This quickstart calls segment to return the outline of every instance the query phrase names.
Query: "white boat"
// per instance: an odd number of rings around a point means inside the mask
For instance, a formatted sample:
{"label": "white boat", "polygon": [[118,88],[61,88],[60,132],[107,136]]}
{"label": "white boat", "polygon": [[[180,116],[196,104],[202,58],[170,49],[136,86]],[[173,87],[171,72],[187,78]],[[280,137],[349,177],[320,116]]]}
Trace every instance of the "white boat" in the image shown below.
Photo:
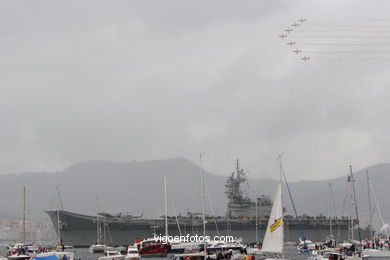
{"label": "white boat", "polygon": [[104,244],[96,243],[98,244],[91,245],[89,249],[90,253],[103,253],[105,251],[106,247]]}
{"label": "white boat", "polygon": [[225,243],[220,242],[216,242],[212,241],[207,247],[207,253],[211,254],[219,252],[234,251],[234,252],[243,253],[246,248],[247,247],[240,242],[241,241],[229,242],[223,242]]}
{"label": "white boat", "polygon": [[307,253],[312,252],[315,248],[315,243],[313,241],[309,240],[302,240],[300,237],[299,242],[299,243],[297,247],[298,252],[305,253]]}
{"label": "white boat", "polygon": [[[126,252],[127,252],[127,248],[125,247],[120,246],[116,247],[112,246],[105,246],[104,250],[104,254],[105,254],[109,251],[117,251],[122,253],[123,252]],[[124,253],[122,254],[126,254]]]}
{"label": "white boat", "polygon": [[367,260],[390,260],[390,251],[388,250],[370,249],[366,249],[363,251],[362,258],[362,259]]}
{"label": "white boat", "polygon": [[321,260],[338,259],[342,259],[344,256],[337,251],[339,250],[324,250],[320,252],[322,253],[318,253],[314,251],[313,250],[311,256],[308,258],[311,260]]}
{"label": "white boat", "polygon": [[31,255],[25,254],[11,254],[13,255],[9,255],[7,258],[10,260],[24,260],[31,259]]}
{"label": "white boat", "polygon": [[137,247],[133,246],[129,246],[127,250],[127,253],[125,257],[125,260],[138,260],[140,257],[140,255],[139,255]]}
{"label": "white boat", "polygon": [[125,255],[120,254],[120,252],[118,251],[107,251],[105,256],[102,256],[97,259],[100,260],[123,260],[125,259]]}
{"label": "white boat", "polygon": [[28,246],[23,243],[16,243],[15,245],[11,246],[8,247],[7,254],[7,258],[13,260],[18,260],[31,259],[31,257],[36,253],[33,251],[29,250]]}
{"label": "white boat", "polygon": [[262,251],[261,248],[253,247],[249,248],[247,248],[247,253],[250,255],[254,254],[255,255],[261,255]]}
{"label": "white boat", "polygon": [[185,253],[200,252],[204,245],[204,243],[190,242],[189,242],[184,242],[180,243],[171,243],[171,248],[170,253]]}
{"label": "white boat", "polygon": [[232,251],[232,254],[230,259],[233,260],[246,260],[247,258],[246,256],[248,255],[241,253],[237,251]]}

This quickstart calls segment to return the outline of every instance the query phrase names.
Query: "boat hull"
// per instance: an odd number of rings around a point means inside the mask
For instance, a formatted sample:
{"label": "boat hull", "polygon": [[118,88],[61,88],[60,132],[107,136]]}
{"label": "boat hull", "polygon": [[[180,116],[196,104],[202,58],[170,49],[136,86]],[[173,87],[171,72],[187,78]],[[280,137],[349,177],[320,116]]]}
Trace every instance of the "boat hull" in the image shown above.
{"label": "boat hull", "polygon": [[367,249],[363,251],[363,254],[362,259],[365,260],[390,260],[390,251],[388,250],[381,250],[371,249]]}
{"label": "boat hull", "polygon": [[[112,236],[112,243],[107,236],[107,243],[114,245],[127,245],[132,244],[134,239],[141,238],[151,237],[155,234],[160,235],[164,234],[164,219],[152,219],[112,220],[106,219],[107,231]],[[65,244],[77,247],[88,247],[96,242],[96,216],[85,215],[67,211],[60,210],[59,214],[60,220],[61,238]],[[255,241],[255,219],[236,219],[230,220],[222,219],[218,219],[216,224],[212,221],[208,221],[206,225],[207,234],[212,240],[216,235],[225,236],[242,237],[244,242],[251,242]],[[329,220],[323,219],[311,219],[299,222],[306,237],[312,240],[321,241],[329,234]],[[200,235],[204,234],[201,220],[196,219],[196,221],[187,221],[180,225],[181,234]],[[289,220],[285,220],[285,241],[297,241],[301,235],[297,221]],[[333,230],[338,241],[347,240],[349,220],[339,220],[333,222]],[[267,220],[260,220],[258,237],[261,242],[264,235],[264,229],[267,225]],[[57,211],[47,211],[55,229],[58,235],[57,224]],[[169,234],[177,237],[180,233],[176,223],[169,223]],[[362,231],[362,238],[367,237],[369,231]]]}

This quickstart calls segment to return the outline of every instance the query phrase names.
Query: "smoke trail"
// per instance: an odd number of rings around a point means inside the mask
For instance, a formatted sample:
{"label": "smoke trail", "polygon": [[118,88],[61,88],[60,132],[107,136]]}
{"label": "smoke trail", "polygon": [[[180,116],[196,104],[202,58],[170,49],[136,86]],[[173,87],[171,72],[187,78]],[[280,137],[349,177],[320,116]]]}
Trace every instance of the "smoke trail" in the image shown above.
{"label": "smoke trail", "polygon": [[378,59],[370,58],[330,58],[321,58],[313,57],[312,60],[315,61],[338,61],[355,62],[359,61],[366,62],[370,62],[368,61],[376,62],[380,61],[381,62],[390,62],[390,59],[384,59],[376,58]]}
{"label": "smoke trail", "polygon": [[320,43],[300,43],[300,45],[305,46],[390,46],[390,42],[372,43],[324,43],[318,42]]}
{"label": "smoke trail", "polygon": [[305,51],[305,53],[312,54],[390,54],[390,50],[388,51],[380,51],[362,50],[357,50],[355,51]]}

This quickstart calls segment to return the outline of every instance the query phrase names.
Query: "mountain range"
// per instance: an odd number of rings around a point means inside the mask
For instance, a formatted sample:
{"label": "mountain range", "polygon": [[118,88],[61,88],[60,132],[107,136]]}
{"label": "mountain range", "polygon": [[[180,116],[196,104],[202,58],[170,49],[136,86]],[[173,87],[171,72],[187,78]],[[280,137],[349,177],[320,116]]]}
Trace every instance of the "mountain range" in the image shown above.
{"label": "mountain range", "polygon": [[[142,162],[134,161],[117,163],[104,161],[89,161],[77,163],[62,171],[0,175],[0,217],[17,217],[21,215],[22,207],[22,188],[26,185],[27,193],[27,215],[34,217],[44,217],[43,211],[60,207],[66,210],[89,214],[95,214],[103,211],[111,213],[126,212],[136,215],[143,214],[144,217],[157,217],[163,214],[164,207],[163,202],[163,176],[167,176],[168,196],[168,209],[170,215],[185,215],[187,211],[196,212],[201,212],[201,192],[200,170],[199,166],[184,158],[174,158],[174,159],[146,161]],[[299,215],[305,214],[312,215],[331,215],[346,216],[351,214],[355,209],[351,202],[351,197],[346,195],[351,183],[347,181],[347,175],[336,179],[319,181],[309,180],[290,182],[289,186]],[[379,207],[386,221],[390,215],[390,203],[386,198],[390,181],[390,164],[382,163],[354,172],[359,215],[365,224],[368,217],[368,197],[366,169],[369,174]],[[206,212],[211,215],[226,215],[227,199],[225,193],[225,183],[228,176],[216,175],[205,171],[206,195]],[[277,181],[273,179],[258,179],[248,178],[248,184],[242,186],[245,196],[252,198],[262,193],[273,197]],[[284,203],[287,214],[293,214],[290,198],[284,184]],[[331,183],[335,203],[334,204],[328,183]],[[374,206],[374,195],[371,194],[371,206]]]}

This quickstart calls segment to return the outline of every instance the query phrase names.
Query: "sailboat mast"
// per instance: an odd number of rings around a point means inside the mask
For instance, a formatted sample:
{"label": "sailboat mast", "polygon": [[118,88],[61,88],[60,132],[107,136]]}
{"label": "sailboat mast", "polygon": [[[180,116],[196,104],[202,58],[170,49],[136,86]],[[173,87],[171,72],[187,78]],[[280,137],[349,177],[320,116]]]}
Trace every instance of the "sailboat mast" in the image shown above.
{"label": "sailboat mast", "polygon": [[26,188],[24,185],[23,190],[23,211],[22,216],[23,220],[21,221],[23,221],[22,226],[23,224],[22,229],[23,229],[22,232],[23,232],[22,235],[23,244],[27,243],[26,242]]}
{"label": "sailboat mast", "polygon": [[[283,164],[282,166],[281,156],[279,162],[280,166],[280,181],[281,189],[280,202],[282,206],[283,204],[283,189],[282,185],[283,181],[283,174],[285,179],[286,179],[286,176],[284,175]],[[284,232],[283,230],[281,237],[282,236],[282,257],[284,260],[284,248],[283,244],[284,240]],[[281,213],[282,221],[282,227],[284,226],[283,205],[282,207]],[[291,199],[292,201],[292,197],[289,188],[288,188]],[[295,207],[295,206],[293,203],[295,212],[296,212]],[[286,185],[288,185],[287,180],[286,181]],[[303,234],[302,230],[301,233],[302,234]]]}
{"label": "sailboat mast", "polygon": [[167,216],[168,212],[167,207],[167,189],[166,176],[164,176],[164,200],[165,214],[164,212],[165,216],[165,239],[168,239],[168,225]]}
{"label": "sailboat mast", "polygon": [[58,243],[61,243],[61,236],[60,223],[60,219],[59,215],[60,216],[59,212],[59,208],[57,208],[57,223]]}
{"label": "sailboat mast", "polygon": [[[97,227],[96,225],[97,231],[97,244],[101,244],[101,231],[99,215],[97,215],[96,218],[96,223]],[[99,198],[97,194],[96,198],[97,208],[97,212],[98,214],[100,210],[99,203]]]}
{"label": "sailboat mast", "polygon": [[352,185],[354,200],[356,215],[357,224],[358,228],[358,235],[360,243],[361,248],[362,247],[362,243],[360,229],[359,218],[357,205],[356,194],[354,183],[353,173],[352,169],[352,165],[350,165],[350,172]]}
{"label": "sailboat mast", "polygon": [[[331,215],[330,213],[329,218],[330,224],[329,222],[330,228],[330,235],[334,234],[333,233],[332,226],[332,213]],[[332,195],[332,190],[331,183],[329,180],[329,188],[331,195],[331,200],[333,196]],[[331,206],[330,207],[331,209]]]}
{"label": "sailboat mast", "polygon": [[367,168],[366,170],[367,184],[368,199],[369,215],[369,221],[368,226],[370,233],[370,239],[372,239],[372,223],[371,206],[371,199],[370,184],[368,172]]}
{"label": "sailboat mast", "polygon": [[106,219],[104,215],[103,218],[103,244],[105,245],[107,244],[106,241],[107,243],[106,238]]}
{"label": "sailboat mast", "polygon": [[[202,196],[202,205],[203,223],[203,238],[207,237],[206,236],[206,226],[205,209],[205,199],[204,174],[203,166],[202,157],[204,154],[205,153],[201,153],[200,156],[201,174],[201,178]],[[204,250],[206,253],[206,242],[204,245]]]}
{"label": "sailboat mast", "polygon": [[352,192],[353,194],[352,187],[352,180],[350,175],[349,178],[349,179],[351,183],[349,186],[348,191],[347,197],[349,201],[348,206],[349,204],[349,228],[348,239],[350,240],[354,240],[354,235],[353,220],[352,211],[353,197]]}
{"label": "sailboat mast", "polygon": [[60,213],[59,215],[60,205],[63,211],[64,209],[62,201],[61,194],[58,186],[57,184],[56,188],[58,200],[57,211],[57,225],[58,241],[59,245],[61,242],[61,238],[60,221]]}
{"label": "sailboat mast", "polygon": [[256,206],[255,210],[256,212],[255,219],[256,223],[255,225],[256,237],[255,235],[256,239],[256,246],[258,243],[258,199],[256,195],[256,201],[255,199]]}
{"label": "sailboat mast", "polygon": [[[291,203],[293,207],[294,213],[297,220],[299,219],[298,215],[293,198],[292,197],[291,191],[285,174],[282,163],[282,158],[283,154],[282,154],[278,156],[277,161],[279,161],[280,174],[282,179],[284,178]],[[304,235],[302,227],[300,222],[298,222],[299,232],[300,230],[301,238],[305,241],[306,241],[306,237]]]}

